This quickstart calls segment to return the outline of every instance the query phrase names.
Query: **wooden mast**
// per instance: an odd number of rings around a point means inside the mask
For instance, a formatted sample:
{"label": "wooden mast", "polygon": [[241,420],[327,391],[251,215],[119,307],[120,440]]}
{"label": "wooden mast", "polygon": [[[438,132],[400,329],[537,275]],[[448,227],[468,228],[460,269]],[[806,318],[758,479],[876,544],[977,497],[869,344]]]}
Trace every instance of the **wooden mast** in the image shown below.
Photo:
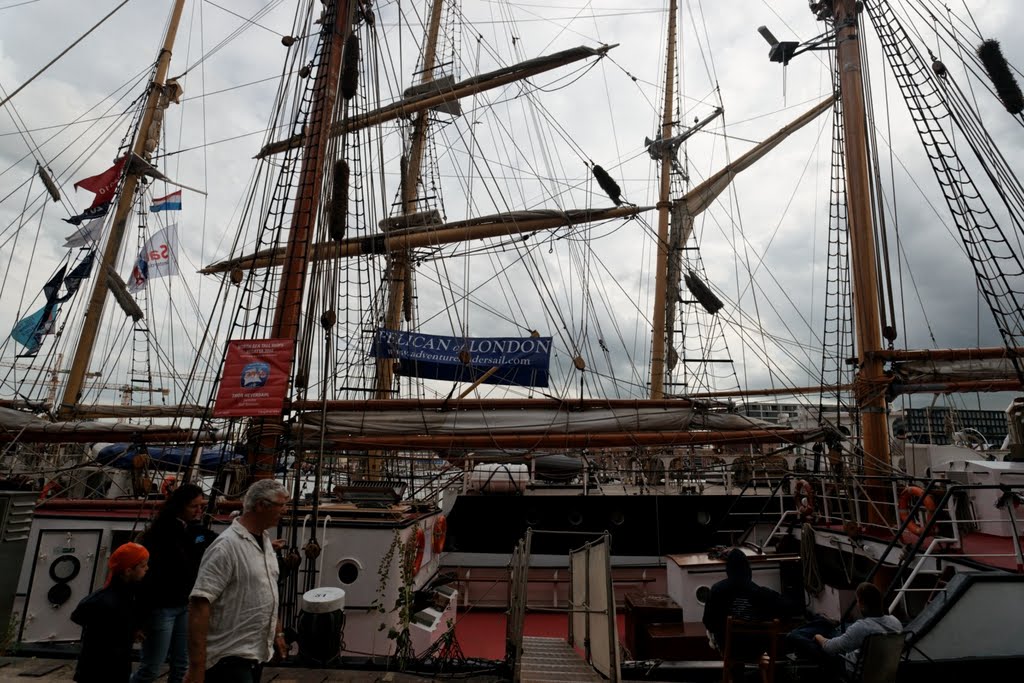
{"label": "wooden mast", "polygon": [[863,88],[861,48],[856,0],[834,0],[834,15],[843,122],[845,134],[846,188],[848,207],[848,227],[851,256],[857,352],[859,365],[858,384],[867,389],[856,392],[862,419],[865,474],[869,477],[889,475],[890,455],[885,392],[872,390],[884,384],[883,360],[877,354],[882,348],[875,238],[870,195],[870,170],[867,145],[866,112]]}
{"label": "wooden mast", "polygon": [[[418,113],[413,124],[410,150],[405,165],[401,189],[402,215],[408,215],[416,212],[418,188],[430,109]],[[388,285],[388,299],[384,325],[385,329],[396,330],[400,328],[405,299],[412,296],[412,292],[408,291],[411,275],[408,249],[390,254],[386,277]],[[424,51],[421,83],[428,83],[433,80],[433,75],[443,0],[433,1]],[[394,359],[378,358],[377,365],[375,395],[377,399],[391,398],[391,389],[394,378]],[[379,479],[382,462],[380,457],[370,457],[368,464],[369,479]]]}
{"label": "wooden mast", "polygon": [[[652,354],[650,387],[650,398],[655,399],[664,398],[665,362],[665,312],[668,264],[670,192],[672,154],[665,154],[661,160],[660,190],[658,208],[658,233],[656,274],[652,322]],[[672,111],[674,96],[674,85],[677,0],[670,0],[667,45],[665,94],[662,121],[661,139],[666,140],[672,137]]]}
{"label": "wooden mast", "polygon": [[[122,246],[128,218],[138,183],[138,176],[131,172],[131,157],[125,165],[125,177],[116,207],[113,221],[101,261],[95,271],[94,283],[85,318],[70,369],[58,413],[60,417],[66,418],[75,412],[79,400],[87,370],[95,345],[109,287],[106,272],[114,267]],[[184,0],[175,0],[167,30],[157,60],[156,67],[141,120],[132,147],[133,154],[148,161],[151,152],[146,147],[146,141],[158,107],[184,5]]]}
{"label": "wooden mast", "polygon": [[[307,126],[309,133],[306,138],[299,184],[299,194],[295,202],[272,328],[273,338],[297,340],[306,278],[310,257],[314,225],[317,218],[322,188],[332,114],[336,105],[342,66],[343,46],[350,30],[349,19],[350,13],[348,0],[336,0],[333,4],[333,19],[328,45],[322,47],[327,53],[326,61],[321,60],[313,87],[314,99]],[[267,418],[256,430],[261,433],[258,451],[250,456],[254,479],[273,477],[277,437],[281,431],[280,418]]]}

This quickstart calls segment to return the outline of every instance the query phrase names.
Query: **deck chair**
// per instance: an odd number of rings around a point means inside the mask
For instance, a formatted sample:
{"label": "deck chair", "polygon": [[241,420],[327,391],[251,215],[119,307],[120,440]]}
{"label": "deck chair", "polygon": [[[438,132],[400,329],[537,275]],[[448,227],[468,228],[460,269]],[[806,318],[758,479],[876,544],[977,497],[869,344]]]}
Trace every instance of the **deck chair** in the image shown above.
{"label": "deck chair", "polygon": [[722,683],[741,683],[744,672],[749,664],[758,667],[762,683],[774,683],[776,658],[781,628],[778,618],[769,622],[751,622],[729,617],[726,622],[725,641],[723,652],[723,672]]}
{"label": "deck chair", "polygon": [[905,648],[906,633],[902,632],[894,633],[875,633],[866,637],[860,649],[860,655],[852,681],[856,683],[894,683],[897,679],[898,670]]}

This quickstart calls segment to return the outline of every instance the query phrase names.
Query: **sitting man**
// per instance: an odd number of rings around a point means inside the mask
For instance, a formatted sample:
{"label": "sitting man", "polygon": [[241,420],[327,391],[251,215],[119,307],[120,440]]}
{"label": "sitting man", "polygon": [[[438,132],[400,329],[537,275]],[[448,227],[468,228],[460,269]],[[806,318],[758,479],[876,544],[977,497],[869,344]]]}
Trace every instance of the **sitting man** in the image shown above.
{"label": "sitting man", "polygon": [[786,638],[786,649],[800,656],[816,662],[830,672],[838,674],[845,670],[851,674],[856,668],[861,646],[868,635],[879,633],[894,633],[902,630],[902,625],[896,617],[886,614],[882,602],[883,598],[880,590],[872,583],[860,583],[856,590],[856,599],[862,618],[851,624],[843,632],[827,619],[820,617],[789,633]]}
{"label": "sitting man", "polygon": [[[706,602],[702,621],[707,630],[713,646],[720,651],[724,651],[727,617],[756,622],[768,621],[793,614],[796,607],[774,590],[753,583],[750,564],[745,554],[738,548],[733,548],[726,557],[726,570],[727,578],[713,585]],[[743,652],[746,648],[741,647],[739,654],[743,657],[751,653]]]}

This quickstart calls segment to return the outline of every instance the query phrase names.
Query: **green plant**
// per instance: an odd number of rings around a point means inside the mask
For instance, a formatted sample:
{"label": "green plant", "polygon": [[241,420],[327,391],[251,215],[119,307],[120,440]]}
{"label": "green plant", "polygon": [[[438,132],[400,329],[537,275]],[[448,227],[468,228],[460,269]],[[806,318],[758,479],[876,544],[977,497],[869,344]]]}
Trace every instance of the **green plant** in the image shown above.
{"label": "green plant", "polygon": [[[390,612],[397,613],[398,621],[396,626],[388,629],[387,637],[395,642],[395,651],[394,658],[400,670],[404,670],[413,656],[410,628],[414,599],[413,585],[416,550],[415,542],[403,542],[399,531],[395,530],[394,536],[378,567],[378,577],[379,581],[376,598],[373,606],[379,614],[385,615]],[[396,599],[390,611],[385,604],[392,566],[397,553],[400,583]],[[382,622],[377,630],[382,631],[388,626]]]}
{"label": "green plant", "polygon": [[9,619],[8,622],[0,632],[0,656],[5,656],[14,654],[17,647],[17,630],[18,614],[12,614]]}

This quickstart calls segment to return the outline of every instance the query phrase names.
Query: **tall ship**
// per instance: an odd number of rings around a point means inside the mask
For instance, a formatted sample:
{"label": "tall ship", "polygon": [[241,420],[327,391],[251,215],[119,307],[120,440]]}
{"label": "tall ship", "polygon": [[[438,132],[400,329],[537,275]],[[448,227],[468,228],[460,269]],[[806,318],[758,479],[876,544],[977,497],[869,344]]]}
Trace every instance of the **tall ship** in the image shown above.
{"label": "tall ship", "polygon": [[[284,622],[298,620],[302,593],[325,586],[345,590],[346,631],[338,655],[405,664],[446,651],[473,610],[501,609],[514,662],[528,598],[549,591],[556,606],[571,601],[569,552],[604,538],[610,590],[604,616],[632,590],[670,595],[691,623],[702,602],[682,559],[736,543],[754,550],[778,583],[789,580],[793,557],[826,578],[809,605],[836,613],[854,577],[888,576],[908,619],[931,614],[933,635],[944,633],[939,609],[909,593],[969,584],[967,566],[1019,575],[1019,404],[1007,410],[1007,443],[980,442],[961,427],[958,446],[906,439],[906,425],[925,400],[967,410],[960,393],[1001,409],[1020,389],[1023,189],[998,137],[1015,138],[1023,109],[1013,46],[988,39],[1003,26],[924,2],[834,0],[740,14],[719,7],[581,8],[578,16],[524,18],[513,4],[429,0],[421,5],[332,0],[196,9],[184,0],[167,0],[158,9],[124,7],[77,22],[69,46],[1,96],[23,148],[0,182],[6,339],[0,346],[0,443],[4,449],[4,521],[12,627],[21,646],[62,652],[78,639],[69,610],[101,580],[107,555],[142,529],[171,487],[193,480],[210,492],[209,525],[223,526],[251,481],[277,476],[295,493],[281,530]],[[115,89],[52,130],[30,123],[41,91],[99,34],[142,25],[164,27],[159,50],[137,46]],[[803,407],[785,416],[741,409],[756,400]],[[942,534],[973,515],[975,533]],[[1020,653],[1008,646],[986,658],[1001,664]],[[978,510],[991,502],[999,510],[996,526]],[[775,37],[780,22],[794,39]]]}

